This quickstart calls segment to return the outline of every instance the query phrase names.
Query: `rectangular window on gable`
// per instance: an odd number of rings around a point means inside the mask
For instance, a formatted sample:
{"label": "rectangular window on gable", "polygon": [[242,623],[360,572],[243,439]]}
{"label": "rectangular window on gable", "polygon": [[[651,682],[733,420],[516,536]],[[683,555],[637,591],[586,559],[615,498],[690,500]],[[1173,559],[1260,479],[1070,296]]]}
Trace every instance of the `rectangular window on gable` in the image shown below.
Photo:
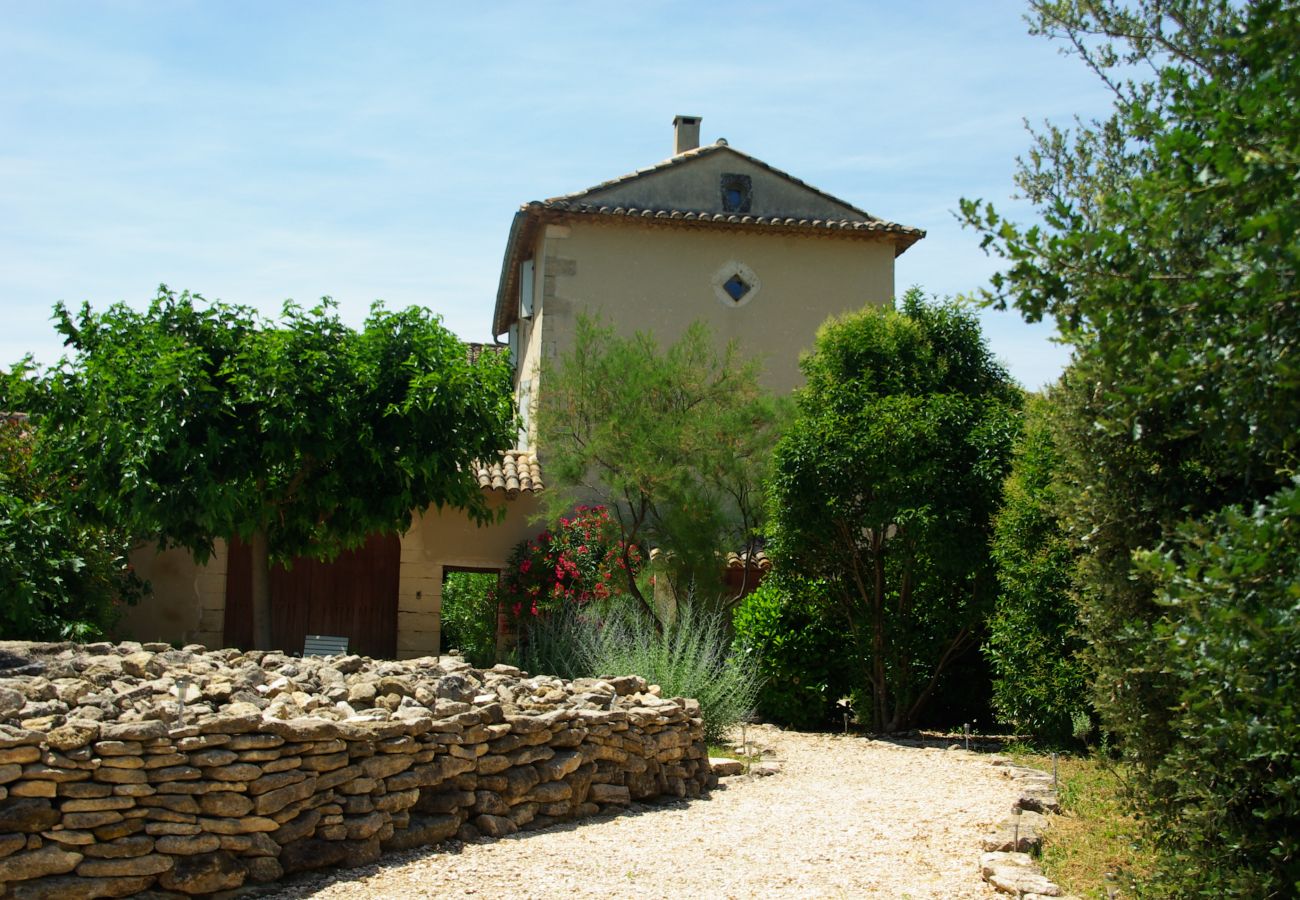
{"label": "rectangular window on gable", "polygon": [[534,298],[534,260],[527,260],[520,263],[519,279],[520,301],[519,312],[520,318],[529,319],[533,316]]}

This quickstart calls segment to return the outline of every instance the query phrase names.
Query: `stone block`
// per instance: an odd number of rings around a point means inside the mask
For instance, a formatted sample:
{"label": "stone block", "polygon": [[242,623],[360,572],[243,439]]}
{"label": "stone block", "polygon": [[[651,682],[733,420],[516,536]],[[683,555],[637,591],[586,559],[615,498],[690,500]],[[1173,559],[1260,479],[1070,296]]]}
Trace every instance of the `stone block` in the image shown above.
{"label": "stone block", "polygon": [[620,805],[628,805],[631,801],[630,793],[627,787],[609,784],[592,784],[589,792],[589,796],[592,802],[603,805],[615,804]]}
{"label": "stone block", "polygon": [[156,845],[157,852],[174,855],[189,855],[212,852],[222,848],[221,837],[216,834],[206,833],[190,836],[165,836],[157,838]]}
{"label": "stone block", "polygon": [[397,831],[383,843],[385,849],[393,851],[406,850],[436,844],[455,836],[460,826],[460,820],[458,816],[450,814],[436,814],[432,815],[413,815],[405,829]]}
{"label": "stone block", "polygon": [[116,840],[108,841],[93,841],[80,850],[87,858],[110,859],[116,859],[142,856],[153,852],[155,845],[154,839],[146,835],[130,835]]}
{"label": "stone block", "polygon": [[3,860],[3,878],[9,882],[22,881],[70,872],[84,859],[83,854],[52,845],[48,845],[37,849],[14,853]]}
{"label": "stone block", "polygon": [[507,836],[518,831],[518,827],[511,819],[501,816],[485,814],[476,816],[473,820],[474,827],[483,835],[496,838]]}
{"label": "stone block", "polygon": [[249,881],[256,883],[266,883],[276,881],[284,875],[284,870],[278,859],[272,856],[259,856],[240,860],[241,865],[245,868]]}
{"label": "stone block", "polygon": [[175,864],[175,857],[153,853],[139,856],[116,858],[90,859],[83,860],[76,868],[76,875],[88,878],[157,875],[170,870]]}
{"label": "stone block", "polygon": [[437,652],[438,648],[439,635],[438,631],[403,631],[399,629],[396,642],[397,652],[413,654],[405,658],[418,658],[431,655]]}
{"label": "stone block", "polygon": [[230,853],[222,851],[176,858],[174,867],[160,876],[158,883],[164,889],[189,894],[208,894],[240,887],[247,876],[247,872]]}
{"label": "stone block", "polygon": [[431,609],[406,611],[399,609],[397,619],[398,633],[409,632],[425,632],[432,633],[439,631],[439,618],[437,613]]}
{"label": "stone block", "polygon": [[127,877],[85,878],[73,875],[64,875],[11,885],[11,900],[93,900],[97,898],[113,898],[133,896],[144,891],[154,883],[156,875]]}

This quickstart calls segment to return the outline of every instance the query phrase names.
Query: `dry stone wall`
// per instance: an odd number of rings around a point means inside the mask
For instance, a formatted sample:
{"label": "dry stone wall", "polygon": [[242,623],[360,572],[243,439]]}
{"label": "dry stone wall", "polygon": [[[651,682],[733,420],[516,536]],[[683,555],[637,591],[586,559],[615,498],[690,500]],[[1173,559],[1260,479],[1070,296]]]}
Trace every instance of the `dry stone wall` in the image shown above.
{"label": "dry stone wall", "polygon": [[697,702],[666,698],[636,676],[571,681],[531,676],[507,665],[479,671],[455,656],[388,662],[354,656],[300,659],[281,654],[132,643],[84,645],[0,643],[0,898],[116,898],[152,889],[196,896],[269,881],[310,868],[371,863],[383,853],[456,839],[491,837],[592,815],[656,797],[696,797],[713,785]]}

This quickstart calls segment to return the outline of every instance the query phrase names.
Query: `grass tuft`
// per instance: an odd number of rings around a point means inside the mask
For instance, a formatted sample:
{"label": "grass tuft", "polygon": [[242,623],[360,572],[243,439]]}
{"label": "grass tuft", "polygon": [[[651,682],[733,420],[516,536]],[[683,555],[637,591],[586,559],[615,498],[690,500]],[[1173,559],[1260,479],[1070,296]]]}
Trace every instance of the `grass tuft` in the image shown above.
{"label": "grass tuft", "polygon": [[[1138,889],[1156,869],[1157,857],[1144,837],[1143,828],[1126,805],[1123,766],[1095,755],[1081,756],[1071,755],[1058,756],[1059,792],[1062,814],[1053,817],[1043,843],[1040,863],[1047,877],[1059,884],[1065,893],[1088,898],[1107,898],[1110,889],[1117,898],[1138,896]],[[1019,764],[1052,772],[1052,756],[1011,748],[1009,752]]]}

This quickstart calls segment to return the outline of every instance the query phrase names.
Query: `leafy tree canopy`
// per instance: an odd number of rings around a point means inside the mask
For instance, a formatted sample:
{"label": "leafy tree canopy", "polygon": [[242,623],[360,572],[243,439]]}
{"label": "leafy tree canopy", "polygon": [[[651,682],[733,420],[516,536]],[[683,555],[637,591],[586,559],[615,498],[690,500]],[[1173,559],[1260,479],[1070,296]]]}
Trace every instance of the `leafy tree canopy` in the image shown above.
{"label": "leafy tree canopy", "polygon": [[[781,418],[779,402],[759,388],[757,361],[742,361],[734,345],[720,353],[709,331],[700,323],[692,324],[675,344],[662,351],[652,335],[641,333],[625,338],[595,319],[579,317],[573,350],[542,370],[538,418],[539,441],[549,474],[548,511],[554,521],[578,503],[594,499],[605,506],[618,529],[624,550],[649,559],[652,548],[661,552],[658,572],[671,581],[676,595],[719,596],[723,566],[721,553],[753,544],[762,521],[761,482]],[[647,613],[655,612],[634,578],[635,561],[629,556],[623,560],[627,590]]]}
{"label": "leafy tree canopy", "polygon": [[[1005,220],[987,205],[963,201],[964,215],[1007,266],[987,299],[1018,308],[1029,320],[1051,315],[1076,352],[1059,394],[1063,476],[1069,487],[1064,523],[1082,554],[1077,589],[1098,710],[1136,768],[1135,797],[1142,811],[1170,843],[1182,842],[1181,891],[1206,896],[1273,896],[1254,887],[1239,891],[1219,867],[1219,847],[1236,847],[1234,865],[1262,873],[1258,882],[1294,888],[1294,852],[1257,843],[1253,817],[1278,814],[1268,802],[1239,804],[1242,789],[1293,795],[1292,776],[1252,755],[1274,738],[1265,732],[1212,724],[1220,712],[1195,683],[1217,662],[1192,659],[1205,651],[1225,660],[1224,642],[1243,639],[1272,655],[1271,609],[1244,602],[1236,613],[1207,615],[1186,599],[1192,592],[1169,572],[1134,562],[1181,546],[1180,564],[1196,567],[1197,529],[1230,527],[1240,533],[1214,552],[1224,559],[1214,574],[1225,592],[1245,598],[1249,569],[1230,558],[1267,560],[1286,581],[1300,578],[1294,554],[1262,552],[1239,516],[1271,503],[1291,484],[1300,456],[1300,323],[1296,264],[1300,261],[1300,53],[1300,14],[1292,0],[1040,0],[1031,4],[1034,29],[1062,40],[1114,93],[1114,112],[1103,121],[1044,127],[1020,167],[1019,182],[1042,220],[1028,228]],[[1204,735],[1214,732],[1220,758],[1197,803],[1245,813],[1213,817],[1213,828],[1188,829],[1179,811],[1185,761],[1201,753]],[[1292,669],[1281,669],[1265,689],[1287,705],[1298,690]],[[1258,766],[1248,778],[1222,777]]]}
{"label": "leafy tree canopy", "polygon": [[94,640],[104,635],[116,619],[122,604],[136,601],[144,587],[128,564],[129,537],[121,530],[83,522],[70,507],[56,477],[39,469],[32,448],[34,439],[23,416],[0,413],[0,636],[13,640]]}
{"label": "leafy tree canopy", "polygon": [[987,541],[1019,419],[1020,392],[989,353],[974,316],[949,304],[927,304],[916,288],[906,294],[899,310],[872,308],[828,323],[819,331],[815,351],[801,362],[808,384],[796,394],[797,417],[777,447],[769,495],[771,550],[785,572],[824,580],[851,632],[859,665],[860,717],[869,715],[876,730],[903,730],[916,721],[949,667],[977,642],[994,593]]}
{"label": "leafy tree canopy", "polygon": [[469,465],[512,444],[514,419],[506,362],[491,355],[471,364],[462,344],[424,309],[389,312],[376,303],[361,332],[345,327],[328,299],[310,310],[288,303],[277,321],[265,321],[253,310],[163,289],[143,313],[119,304],[97,314],[87,304],[75,315],[61,305],[56,310],[57,327],[73,352],[62,364],[42,374],[31,402],[39,449],[75,495],[80,509],[206,559],[216,538],[242,537],[254,553],[254,635],[259,646],[269,646],[269,564],[303,554],[324,559],[363,542],[370,532],[408,527],[412,510],[432,504],[462,507],[479,523],[492,517]]}
{"label": "leafy tree canopy", "polygon": [[1147,0],[1132,4],[1065,0],[1033,3],[1035,29],[1062,40],[1114,90],[1115,108],[1109,120],[1043,129],[1019,172],[1019,182],[1042,216],[1041,225],[1018,227],[980,203],[963,202],[968,221],[985,232],[984,245],[1009,263],[987,299],[999,305],[1014,304],[1029,320],[1051,314],[1075,349],[1075,363],[1066,377],[1065,462],[1076,489],[1066,522],[1078,540],[1087,539],[1082,599],[1101,678],[1097,692],[1110,727],[1123,736],[1135,757],[1149,767],[1166,750],[1171,688],[1146,646],[1145,623],[1160,615],[1151,581],[1133,573],[1132,553],[1170,538],[1182,524],[1231,504],[1260,502],[1287,483],[1300,452],[1300,317],[1296,316],[1300,215],[1296,194],[1300,124],[1300,20],[1293,4],[1264,0],[1239,5],[1221,0]]}
{"label": "leafy tree canopy", "polygon": [[1034,29],[1062,40],[1112,88],[1116,110],[1106,121],[1044,127],[1021,165],[1017,181],[1042,216],[1041,225],[1017,227],[984,203],[962,201],[967,221],[984,232],[984,246],[1008,263],[986,298],[997,306],[1013,305],[1032,321],[1051,314],[1097,387],[1097,427],[1174,463],[1148,483],[1180,481],[1168,505],[1194,512],[1248,497],[1262,498],[1285,484],[1300,451],[1300,318],[1295,315],[1300,224],[1295,182],[1300,168],[1300,57],[1300,19],[1293,3],[1260,0],[1243,4],[1219,0],[1145,0],[1131,4],[1086,0],[1032,2]]}

